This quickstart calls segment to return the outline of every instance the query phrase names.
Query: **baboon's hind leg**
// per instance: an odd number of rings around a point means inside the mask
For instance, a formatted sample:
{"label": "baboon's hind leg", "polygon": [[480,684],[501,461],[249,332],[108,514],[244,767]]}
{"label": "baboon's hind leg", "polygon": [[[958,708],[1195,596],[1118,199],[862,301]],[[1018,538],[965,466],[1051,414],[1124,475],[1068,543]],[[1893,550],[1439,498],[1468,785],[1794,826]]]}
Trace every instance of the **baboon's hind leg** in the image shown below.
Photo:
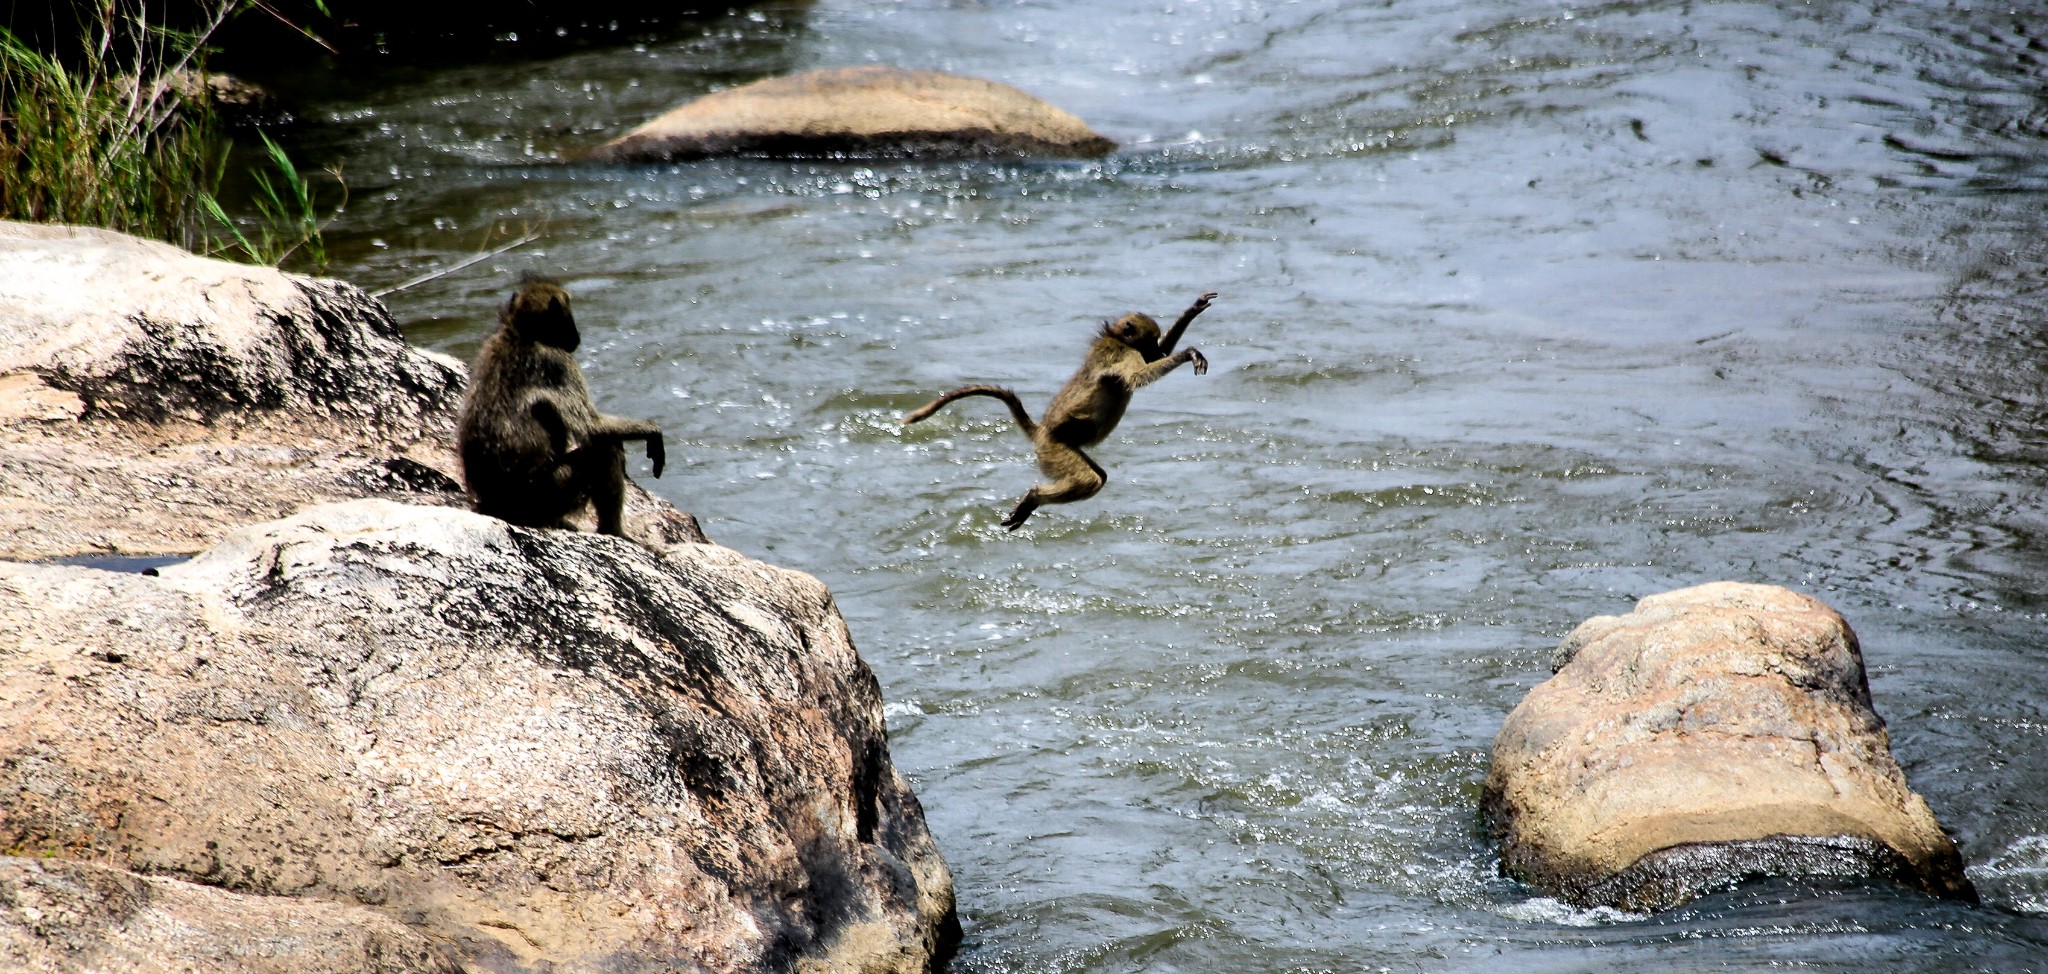
{"label": "baboon's hind leg", "polygon": [[[626,469],[625,451],[622,443],[612,442],[604,459],[592,461],[599,469],[593,471],[590,486],[590,492],[597,516],[597,529],[599,533],[620,537],[626,537],[623,527],[623,507],[625,499]],[[596,449],[595,445],[585,449]]]}
{"label": "baboon's hind leg", "polygon": [[566,482],[564,486],[587,498],[595,508],[598,533],[624,537],[622,514],[625,495],[626,462],[623,444],[614,438],[592,442],[567,454],[557,468]]}
{"label": "baboon's hind leg", "polygon": [[1052,482],[1034,485],[1001,523],[1008,530],[1014,531],[1024,523],[1038,507],[1044,504],[1069,503],[1087,499],[1098,493],[1106,483],[1106,472],[1081,450],[1050,441],[1039,449],[1040,471],[1053,478]]}

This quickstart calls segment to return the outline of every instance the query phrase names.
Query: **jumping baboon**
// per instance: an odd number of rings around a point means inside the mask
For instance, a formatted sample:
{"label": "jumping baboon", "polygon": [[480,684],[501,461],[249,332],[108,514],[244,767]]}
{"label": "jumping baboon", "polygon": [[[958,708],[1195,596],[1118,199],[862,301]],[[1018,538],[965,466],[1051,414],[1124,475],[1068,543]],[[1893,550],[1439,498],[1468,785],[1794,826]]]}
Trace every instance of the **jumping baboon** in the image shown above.
{"label": "jumping baboon", "polygon": [[662,432],[653,423],[598,413],[572,353],[580,343],[567,292],[553,281],[528,274],[499,313],[500,327],[480,346],[458,422],[457,439],[465,480],[478,512],[529,527],[573,528],[570,518],[588,504],[594,504],[599,532],[623,537],[622,512],[626,479],[624,442],[644,440],[654,476],[660,477],[666,460]]}
{"label": "jumping baboon", "polygon": [[1106,484],[1106,472],[1080,449],[1100,442],[1118,425],[1134,390],[1157,380],[1185,362],[1193,362],[1196,374],[1207,373],[1207,360],[1193,347],[1175,353],[1174,348],[1188,324],[1206,308],[1217,293],[1208,291],[1187,308],[1162,338],[1157,322],[1142,313],[1132,313],[1104,325],[1080,367],[1053,398],[1042,420],[1035,424],[1017,396],[1010,389],[985,385],[967,386],[947,392],[903,418],[905,426],[921,421],[957,399],[979,395],[1001,399],[1034,445],[1039,469],[1051,482],[1034,485],[1001,524],[1014,532],[1042,504],[1075,502],[1094,496]]}

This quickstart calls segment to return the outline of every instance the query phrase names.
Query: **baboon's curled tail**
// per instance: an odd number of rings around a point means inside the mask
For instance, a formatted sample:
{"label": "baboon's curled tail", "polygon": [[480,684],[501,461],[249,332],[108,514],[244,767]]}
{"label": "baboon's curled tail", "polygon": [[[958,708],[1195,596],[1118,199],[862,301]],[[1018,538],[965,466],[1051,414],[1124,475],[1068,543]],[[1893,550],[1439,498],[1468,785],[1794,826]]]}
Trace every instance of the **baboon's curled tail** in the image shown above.
{"label": "baboon's curled tail", "polygon": [[901,422],[906,426],[926,419],[955,400],[971,396],[986,396],[1002,400],[1026,435],[1036,441],[1038,433],[1037,425],[1014,392],[1005,388],[986,385],[974,385],[960,388],[944,393],[929,403],[906,415]]}

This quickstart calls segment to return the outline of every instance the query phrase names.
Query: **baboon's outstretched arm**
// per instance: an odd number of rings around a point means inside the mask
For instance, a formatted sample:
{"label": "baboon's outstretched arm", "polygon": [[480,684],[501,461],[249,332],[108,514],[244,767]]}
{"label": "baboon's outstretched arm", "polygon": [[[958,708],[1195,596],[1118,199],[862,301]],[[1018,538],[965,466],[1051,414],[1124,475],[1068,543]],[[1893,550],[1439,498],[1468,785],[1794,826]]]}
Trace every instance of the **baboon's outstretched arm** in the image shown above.
{"label": "baboon's outstretched arm", "polygon": [[631,441],[644,441],[654,477],[660,477],[665,466],[665,448],[661,428],[648,421],[600,414],[581,438],[582,442],[572,444],[571,431],[555,394],[536,392],[532,396],[528,412],[547,435],[552,456],[560,458],[575,450],[594,443],[621,443]]}
{"label": "baboon's outstretched arm", "polygon": [[1150,363],[1132,373],[1126,380],[1131,389],[1139,388],[1158,380],[1184,363],[1192,362],[1196,374],[1206,374],[1208,367],[1207,361],[1200,351],[1194,348],[1188,348]]}
{"label": "baboon's outstretched arm", "polygon": [[665,448],[662,430],[652,422],[601,414],[591,430],[591,440],[611,440],[616,442],[643,441],[654,477],[660,477],[665,465]]}
{"label": "baboon's outstretched arm", "polygon": [[[1204,292],[1192,305],[1183,312],[1163,337],[1158,346],[1162,354],[1172,353],[1183,333],[1190,323],[1207,308],[1212,300],[1217,296],[1217,292]],[[1197,369],[1198,373],[1207,371],[1205,365]]]}

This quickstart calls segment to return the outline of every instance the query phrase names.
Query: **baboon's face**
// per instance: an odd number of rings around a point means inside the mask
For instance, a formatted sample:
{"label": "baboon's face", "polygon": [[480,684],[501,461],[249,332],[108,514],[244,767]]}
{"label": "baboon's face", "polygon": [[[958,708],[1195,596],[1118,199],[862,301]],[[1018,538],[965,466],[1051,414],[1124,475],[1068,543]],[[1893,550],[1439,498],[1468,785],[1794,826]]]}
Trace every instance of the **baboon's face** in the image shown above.
{"label": "baboon's face", "polygon": [[1132,313],[1103,326],[1105,335],[1139,352],[1146,362],[1152,362],[1163,356],[1157,345],[1162,333],[1155,320],[1141,313]]}
{"label": "baboon's face", "polygon": [[580,336],[571,314],[568,293],[553,284],[529,283],[516,292],[501,312],[501,322],[527,340],[574,352],[580,343]]}

